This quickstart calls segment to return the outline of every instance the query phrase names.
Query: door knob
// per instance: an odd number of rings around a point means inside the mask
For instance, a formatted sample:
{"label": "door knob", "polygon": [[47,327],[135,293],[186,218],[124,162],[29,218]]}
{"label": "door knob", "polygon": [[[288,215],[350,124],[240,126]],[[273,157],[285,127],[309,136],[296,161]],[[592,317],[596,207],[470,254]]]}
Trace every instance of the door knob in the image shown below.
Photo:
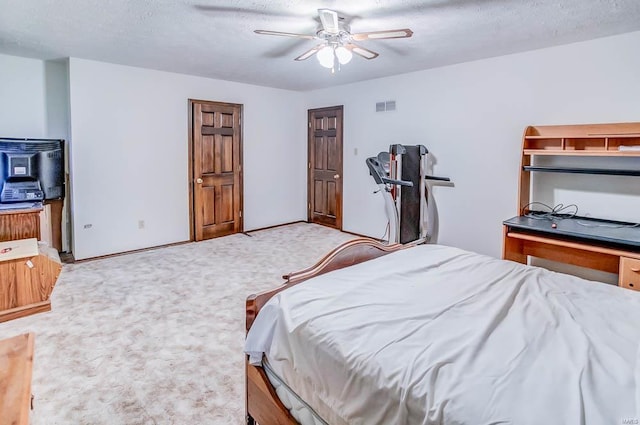
{"label": "door knob", "polygon": [[196,181],[197,184],[201,184],[203,183],[203,179],[201,178],[197,178]]}
{"label": "door knob", "polygon": [[333,177],[335,178],[333,179],[339,179],[340,177],[340,175],[339,174],[335,174]]}

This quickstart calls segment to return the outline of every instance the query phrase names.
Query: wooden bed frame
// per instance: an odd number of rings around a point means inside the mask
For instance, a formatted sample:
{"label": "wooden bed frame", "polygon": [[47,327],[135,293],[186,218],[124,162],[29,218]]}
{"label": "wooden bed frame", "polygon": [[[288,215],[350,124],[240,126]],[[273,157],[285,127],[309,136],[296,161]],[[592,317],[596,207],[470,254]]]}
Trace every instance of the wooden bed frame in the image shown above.
{"label": "wooden bed frame", "polygon": [[[250,329],[258,313],[271,297],[284,290],[311,278],[335,270],[361,263],[414,245],[384,245],[375,240],[366,238],[357,238],[338,246],[312,267],[282,276],[286,283],[274,289],[249,296],[246,301],[246,330]],[[246,372],[246,424],[251,425],[297,425],[298,423],[279,399],[263,368],[250,365],[246,356],[245,358]]]}

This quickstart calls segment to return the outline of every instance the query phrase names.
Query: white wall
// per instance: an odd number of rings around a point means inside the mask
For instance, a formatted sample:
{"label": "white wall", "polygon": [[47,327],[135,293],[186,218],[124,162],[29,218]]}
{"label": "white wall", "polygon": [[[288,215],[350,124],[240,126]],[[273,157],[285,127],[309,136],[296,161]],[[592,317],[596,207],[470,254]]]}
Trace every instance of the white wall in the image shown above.
{"label": "white wall", "polygon": [[[436,195],[440,218],[439,242],[495,256],[500,256],[502,235],[501,222],[517,214],[517,183],[523,129],[529,125],[640,121],[640,31],[614,37],[479,61],[316,91],[308,95],[307,108],[344,104],[344,226],[345,230],[380,237],[384,231],[386,220],[380,195],[371,194],[375,188],[364,163],[365,158],[387,149],[390,143],[425,144],[435,157],[434,174],[451,176],[456,188],[437,188]],[[561,190],[546,198],[551,202],[576,202],[584,206],[580,213],[639,221],[640,193],[636,180],[629,180],[614,191],[623,196],[606,198],[606,203],[593,202],[601,193],[597,182],[591,178],[589,191],[579,191],[571,180],[559,186],[574,190],[570,195]],[[397,100],[397,112],[375,113],[375,101]],[[346,65],[341,72],[350,72]]]}
{"label": "white wall", "polygon": [[[306,112],[303,105],[302,93],[70,58],[71,164],[73,185],[74,241],[73,251],[76,259],[80,259],[181,241],[189,240],[188,198],[188,98],[243,104],[244,194],[244,223],[247,230],[298,220],[306,218],[305,201]],[[138,229],[138,220],[145,220],[145,229]]]}
{"label": "white wall", "polygon": [[33,138],[41,138],[46,136],[45,76],[44,61],[5,55],[0,55],[0,137]]}
{"label": "white wall", "polygon": [[0,137],[33,138],[52,138],[67,139],[69,131],[68,90],[68,61],[63,59],[46,61],[0,54]]}
{"label": "white wall", "polygon": [[47,138],[52,138],[68,140],[70,131],[69,102],[68,59],[62,59],[60,60],[43,61],[44,71],[44,77],[46,132]]}

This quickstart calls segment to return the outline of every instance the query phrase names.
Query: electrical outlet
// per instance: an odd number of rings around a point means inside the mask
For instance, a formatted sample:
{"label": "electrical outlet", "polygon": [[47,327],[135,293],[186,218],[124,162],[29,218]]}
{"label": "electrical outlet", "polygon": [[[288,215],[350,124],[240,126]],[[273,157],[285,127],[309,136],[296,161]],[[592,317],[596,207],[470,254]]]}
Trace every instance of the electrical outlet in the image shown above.
{"label": "electrical outlet", "polygon": [[140,229],[144,229],[145,227],[145,221],[143,220],[139,220],[138,223],[138,228]]}

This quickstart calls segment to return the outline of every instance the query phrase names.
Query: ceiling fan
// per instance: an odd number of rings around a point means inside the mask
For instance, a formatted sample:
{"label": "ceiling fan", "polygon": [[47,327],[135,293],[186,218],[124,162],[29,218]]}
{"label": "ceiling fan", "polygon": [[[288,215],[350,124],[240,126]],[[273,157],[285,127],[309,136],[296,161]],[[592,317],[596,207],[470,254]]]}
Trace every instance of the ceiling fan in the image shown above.
{"label": "ceiling fan", "polygon": [[335,70],[336,61],[340,66],[348,63],[354,54],[369,60],[376,58],[380,55],[373,51],[352,43],[356,41],[360,41],[411,37],[413,33],[410,29],[400,29],[366,32],[352,34],[348,25],[341,21],[337,12],[329,9],[318,9],[321,27],[315,35],[302,34],[265,30],[254,30],[258,34],[290,37],[313,40],[320,40],[319,44],[295,58],[296,61],[303,61],[315,55],[322,66]]}

